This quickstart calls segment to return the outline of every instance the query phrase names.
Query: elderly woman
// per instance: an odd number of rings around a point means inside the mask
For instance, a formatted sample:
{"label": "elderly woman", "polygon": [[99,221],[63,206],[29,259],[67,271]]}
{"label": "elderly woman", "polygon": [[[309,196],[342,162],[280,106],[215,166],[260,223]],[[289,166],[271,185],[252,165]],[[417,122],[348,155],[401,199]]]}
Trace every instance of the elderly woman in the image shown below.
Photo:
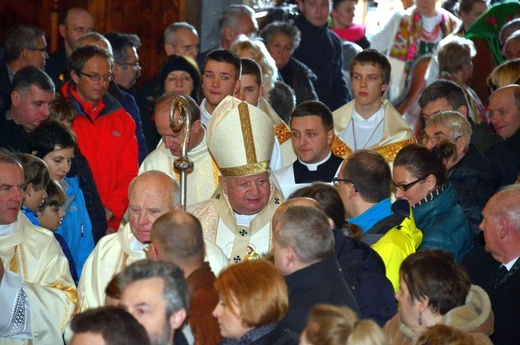
{"label": "elderly woman", "polygon": [[373,320],[359,320],[356,314],[350,308],[323,304],[319,304],[312,309],[309,314],[307,324],[300,338],[300,345],[387,345],[388,342],[380,327]]}
{"label": "elderly woman", "polygon": [[313,83],[317,78],[310,68],[298,60],[292,57],[295,50],[300,44],[301,34],[297,27],[288,23],[282,22],[273,22],[268,25],[262,30],[260,34],[265,43],[270,54],[274,59],[277,67],[282,77],[283,81],[295,91],[297,104],[307,100],[317,100],[318,98]]}
{"label": "elderly woman", "polygon": [[482,211],[489,199],[500,185],[502,180],[501,174],[497,167],[470,142],[472,132],[470,123],[458,112],[449,111],[439,113],[433,116],[426,126],[425,135],[422,139],[422,143],[431,149],[446,141],[454,143],[456,147],[451,156],[446,158],[446,166],[448,173],[448,182],[452,185],[456,192],[461,205],[466,215],[473,234],[475,244],[483,244],[483,238],[479,226],[482,220]]}
{"label": "elderly woman", "polygon": [[[408,74],[411,70],[414,62],[421,56],[435,53],[436,47],[440,40],[458,29],[461,21],[448,11],[436,6],[437,0],[416,0],[414,6],[407,10],[396,12],[390,19],[385,26],[373,35],[368,37],[371,47],[386,54],[395,61],[392,66],[393,72],[401,73],[403,77],[399,80],[392,78],[389,90],[389,98],[392,100],[398,99],[406,88],[406,82]],[[403,70],[399,71],[396,69],[399,64]]]}
{"label": "elderly woman", "polygon": [[226,268],[221,272],[214,285],[219,295],[219,302],[213,312],[213,316],[218,319],[221,335],[225,338],[222,345],[294,345],[298,344],[298,337],[279,322],[286,316],[288,309],[288,295],[287,286],[281,273],[274,265],[262,259],[244,261]]}
{"label": "elderly woman", "polygon": [[402,345],[415,344],[419,337],[431,327],[438,324],[443,324],[468,333],[474,338],[476,345],[485,344],[492,344],[489,337],[493,330],[493,316],[489,297],[483,289],[477,286],[471,285],[470,278],[462,268],[455,264],[451,255],[444,251],[435,250],[418,252],[410,255],[403,261],[400,271],[400,289],[396,295],[399,306],[399,313],[384,326],[383,330],[391,345]]}
{"label": "elderly woman", "polygon": [[458,198],[455,190],[447,181],[446,167],[443,158],[449,156],[450,150],[455,150],[453,143],[447,142],[432,150],[419,144],[411,144],[400,150],[395,159],[393,169],[393,183],[396,198],[407,200],[412,207],[417,228],[421,229],[423,233],[423,240],[418,250],[435,249],[441,249],[451,252],[457,261],[461,260],[466,253],[472,248],[473,241],[472,234],[462,207],[458,203]]}

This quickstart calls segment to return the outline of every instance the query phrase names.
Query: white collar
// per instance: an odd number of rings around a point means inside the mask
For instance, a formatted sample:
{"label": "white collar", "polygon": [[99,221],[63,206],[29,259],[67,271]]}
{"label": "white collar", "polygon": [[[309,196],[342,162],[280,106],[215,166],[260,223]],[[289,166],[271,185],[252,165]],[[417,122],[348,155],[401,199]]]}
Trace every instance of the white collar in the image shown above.
{"label": "white collar", "polygon": [[509,271],[520,257],[520,256],[518,256],[509,262],[505,264],[502,265],[505,266],[508,271]]}
{"label": "white collar", "polygon": [[0,236],[2,236],[11,235],[13,232],[14,234],[16,222],[15,222],[8,224],[4,225],[0,225]]}
{"label": "white collar", "polygon": [[204,126],[208,126],[211,116],[211,115],[206,109],[206,99],[204,98],[201,103],[200,105],[201,117],[201,121]]}
{"label": "white collar", "polygon": [[306,166],[309,171],[317,171],[319,166],[320,165],[324,163],[331,157],[332,153],[332,152],[330,149],[329,152],[325,159],[322,160],[322,161],[315,163],[306,163],[300,160],[299,156],[298,159],[298,161],[305,166]]}

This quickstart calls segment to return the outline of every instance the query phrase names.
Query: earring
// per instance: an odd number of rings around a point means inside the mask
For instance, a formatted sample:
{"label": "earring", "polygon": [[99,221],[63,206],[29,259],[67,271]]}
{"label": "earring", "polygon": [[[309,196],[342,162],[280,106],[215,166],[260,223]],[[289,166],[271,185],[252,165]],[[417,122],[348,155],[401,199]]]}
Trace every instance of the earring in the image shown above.
{"label": "earring", "polygon": [[422,319],[422,311],[419,315],[418,323],[420,327],[421,326],[423,322]]}

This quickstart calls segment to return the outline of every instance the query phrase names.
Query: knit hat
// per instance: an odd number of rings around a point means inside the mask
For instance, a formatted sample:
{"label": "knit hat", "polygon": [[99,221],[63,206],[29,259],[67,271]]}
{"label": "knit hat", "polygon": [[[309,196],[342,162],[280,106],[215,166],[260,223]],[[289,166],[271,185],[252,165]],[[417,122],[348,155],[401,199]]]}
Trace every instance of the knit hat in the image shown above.
{"label": "knit hat", "polygon": [[215,109],[208,124],[207,139],[208,148],[224,176],[248,176],[268,171],[274,142],[274,128],[270,117],[258,108],[231,96],[227,96]]}
{"label": "knit hat", "polygon": [[189,95],[196,100],[198,99],[198,94],[201,83],[201,75],[198,67],[195,61],[191,57],[180,55],[171,55],[166,61],[162,67],[160,73],[159,77],[160,79],[159,84],[159,88],[164,92],[164,84],[167,77],[170,72],[177,71],[184,71],[190,74],[193,81],[194,87],[192,93]]}

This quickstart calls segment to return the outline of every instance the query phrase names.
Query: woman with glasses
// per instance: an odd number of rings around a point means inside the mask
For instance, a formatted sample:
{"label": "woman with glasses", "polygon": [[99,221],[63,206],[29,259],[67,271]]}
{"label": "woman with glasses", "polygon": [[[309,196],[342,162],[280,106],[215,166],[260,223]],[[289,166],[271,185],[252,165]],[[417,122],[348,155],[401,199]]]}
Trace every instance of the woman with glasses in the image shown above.
{"label": "woman with glasses", "polygon": [[409,145],[400,150],[394,162],[393,171],[393,185],[395,189],[395,196],[399,199],[407,200],[412,207],[416,225],[423,233],[423,241],[418,250],[435,249],[442,249],[452,253],[456,261],[460,261],[467,252],[472,248],[473,240],[471,230],[462,207],[458,203],[457,194],[451,185],[447,183],[446,167],[444,163],[445,157],[451,157],[455,144],[445,141],[436,148],[432,149],[416,144]]}

